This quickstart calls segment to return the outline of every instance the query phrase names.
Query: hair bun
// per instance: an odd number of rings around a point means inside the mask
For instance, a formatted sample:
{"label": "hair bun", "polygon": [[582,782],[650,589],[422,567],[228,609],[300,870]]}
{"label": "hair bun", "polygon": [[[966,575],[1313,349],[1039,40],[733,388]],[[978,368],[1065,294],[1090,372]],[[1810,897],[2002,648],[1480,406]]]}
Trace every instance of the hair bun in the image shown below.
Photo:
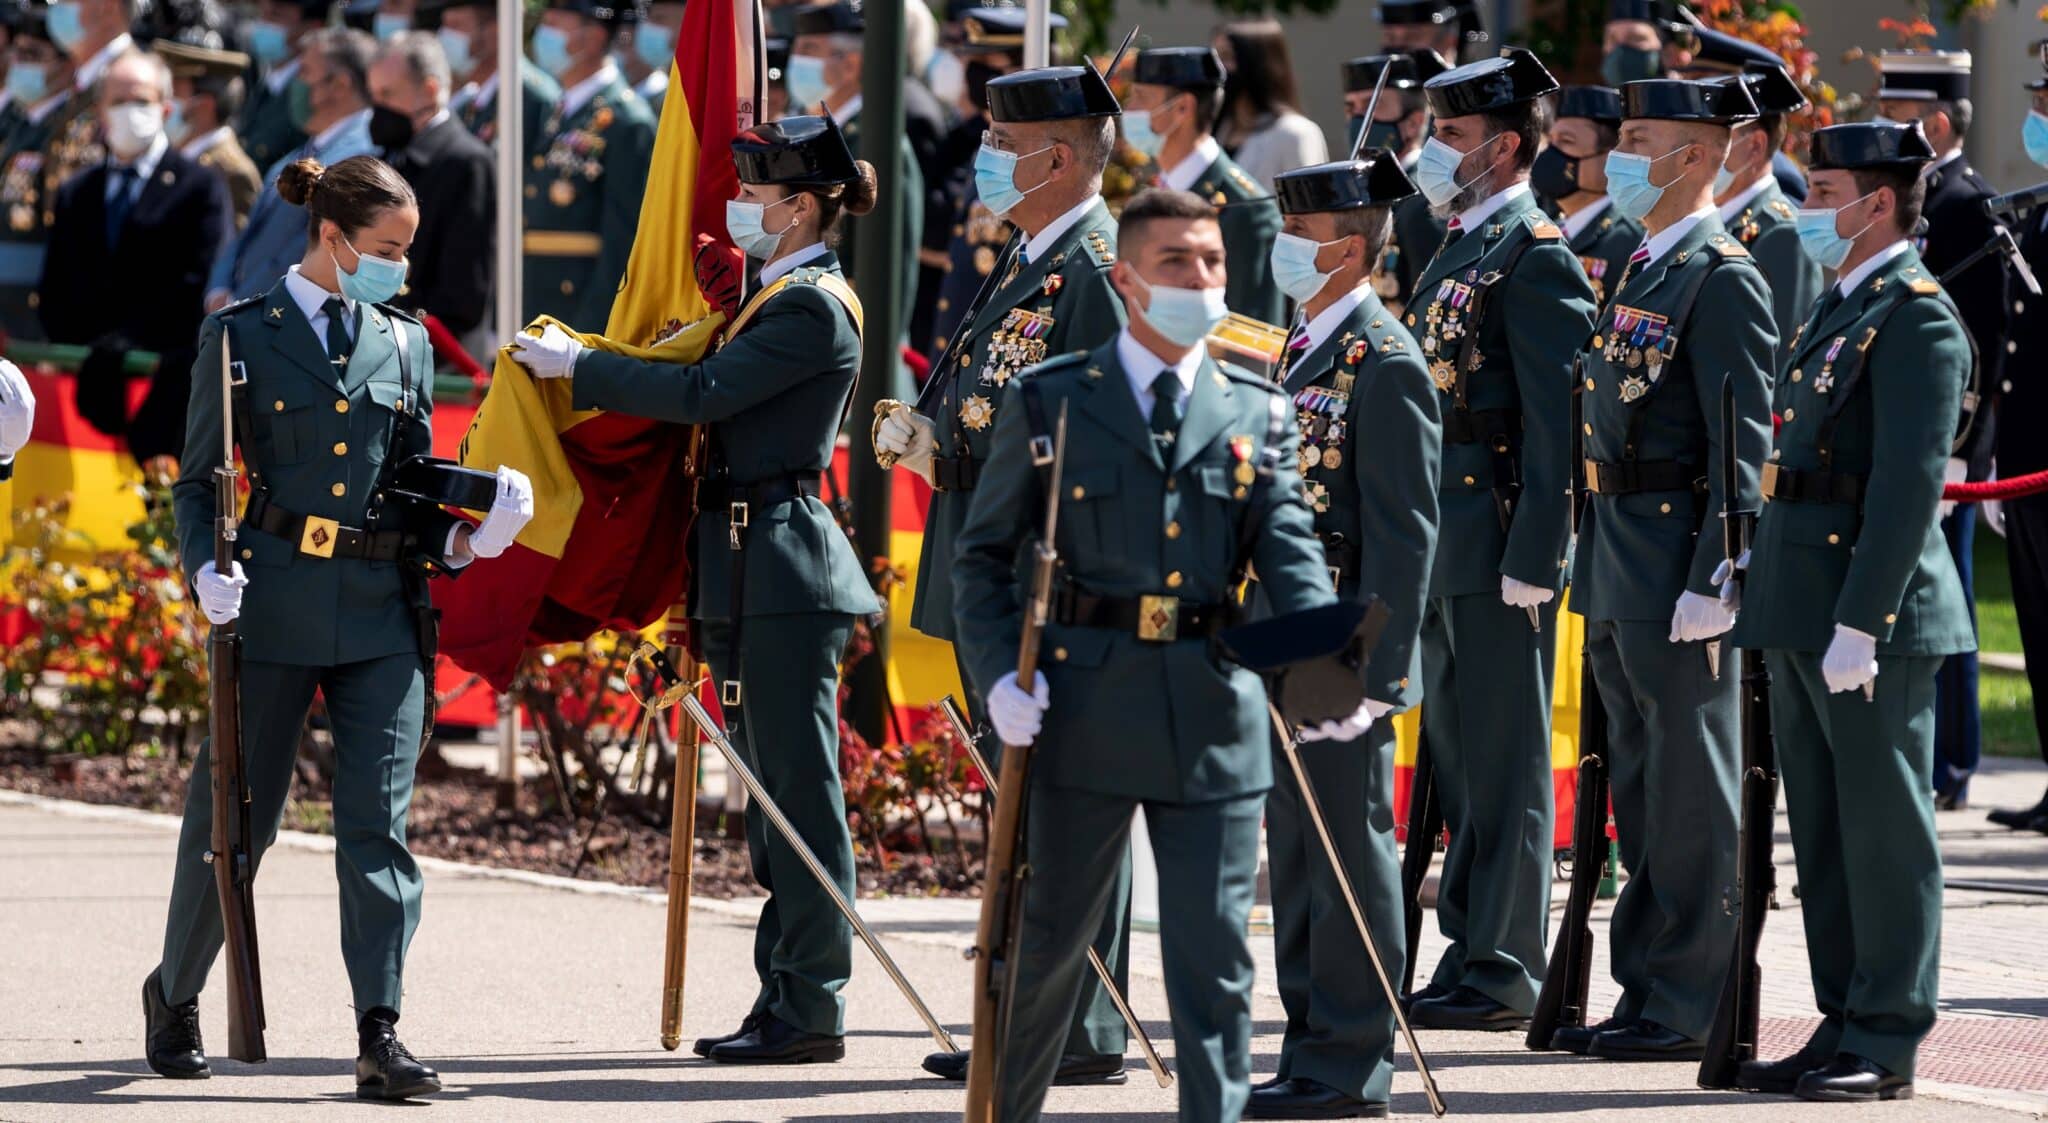
{"label": "hair bun", "polygon": [[284,168],[279,175],[276,185],[277,192],[285,202],[298,206],[305,206],[320,184],[327,169],[317,160],[309,157],[297,160]]}
{"label": "hair bun", "polygon": [[855,161],[856,178],[844,185],[841,201],[846,212],[857,217],[870,213],[878,199],[878,179],[875,167],[866,160]]}

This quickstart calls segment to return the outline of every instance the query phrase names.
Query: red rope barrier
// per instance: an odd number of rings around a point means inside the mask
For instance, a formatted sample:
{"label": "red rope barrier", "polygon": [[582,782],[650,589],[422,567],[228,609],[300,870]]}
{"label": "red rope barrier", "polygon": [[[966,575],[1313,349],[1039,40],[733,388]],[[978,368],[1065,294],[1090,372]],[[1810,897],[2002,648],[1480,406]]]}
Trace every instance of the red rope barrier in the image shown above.
{"label": "red rope barrier", "polygon": [[1961,502],[2003,501],[2048,492],[2048,469],[2014,478],[1965,483],[1950,483],[1944,488],[1942,499]]}

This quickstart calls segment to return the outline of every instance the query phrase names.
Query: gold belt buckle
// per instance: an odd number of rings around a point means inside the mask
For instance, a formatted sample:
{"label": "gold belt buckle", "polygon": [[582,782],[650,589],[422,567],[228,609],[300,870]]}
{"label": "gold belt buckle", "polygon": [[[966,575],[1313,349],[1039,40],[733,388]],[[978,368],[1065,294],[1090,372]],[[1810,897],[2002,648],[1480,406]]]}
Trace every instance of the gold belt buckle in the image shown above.
{"label": "gold belt buckle", "polygon": [[1140,607],[1137,629],[1138,638],[1146,642],[1169,643],[1178,639],[1178,618],[1180,601],[1177,596],[1145,595],[1140,597]]}
{"label": "gold belt buckle", "polygon": [[299,548],[302,554],[322,558],[332,558],[337,541],[339,525],[336,520],[312,516],[305,516]]}
{"label": "gold belt buckle", "polygon": [[1588,491],[1597,494],[1601,492],[1601,487],[1599,463],[1591,458],[1585,458],[1583,462],[1584,474]]}
{"label": "gold belt buckle", "polygon": [[1779,475],[1779,464],[1767,462],[1762,467],[1760,483],[1760,489],[1763,500],[1768,501],[1773,498]]}

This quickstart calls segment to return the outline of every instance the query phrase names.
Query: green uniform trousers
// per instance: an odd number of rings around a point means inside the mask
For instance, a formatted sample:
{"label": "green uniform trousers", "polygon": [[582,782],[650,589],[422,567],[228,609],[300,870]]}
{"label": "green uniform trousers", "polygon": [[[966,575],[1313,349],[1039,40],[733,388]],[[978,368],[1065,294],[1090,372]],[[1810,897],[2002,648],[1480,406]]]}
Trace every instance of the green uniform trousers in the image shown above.
{"label": "green uniform trousers", "polygon": [[1631,1021],[1644,1017],[1694,1039],[1704,1039],[1711,1028],[1736,931],[1736,917],[1727,906],[1735,897],[1740,739],[1738,717],[1739,651],[1724,647],[1719,682],[1711,675],[1703,643],[1672,644],[1668,621],[1589,621],[1586,656],[1607,716],[1610,788],[1621,860],[1629,875],[1614,910],[1608,942],[1613,976],[1623,989],[1616,1016]]}
{"label": "green uniform trousers", "polygon": [[[1266,805],[1267,846],[1272,890],[1277,981],[1287,1020],[1277,1070],[1279,1078],[1309,1078],[1371,1103],[1389,1101],[1395,1027],[1392,1010],[1363,952],[1357,927],[1289,765],[1276,748],[1275,783]],[[1298,750],[1390,978],[1400,980],[1405,964],[1400,864],[1394,837],[1393,790],[1394,731],[1391,718],[1377,722],[1363,737],[1344,743],[1306,742]]]}
{"label": "green uniform trousers", "polygon": [[1828,693],[1817,653],[1768,651],[1773,734],[1790,823],[1813,986],[1823,1022],[1810,1041],[1824,1054],[1844,1052],[1872,1060],[1899,1075],[1912,1079],[1919,1045],[1936,1018],[1943,874],[1927,777],[1932,764],[1937,673],[1941,657],[1879,656],[1872,702],[1859,691]]}
{"label": "green uniform trousers", "polygon": [[[1080,994],[1069,1029],[1065,1051],[1073,1054],[1122,1055],[1128,1046],[1128,1027],[1092,968],[1083,972]],[[1131,866],[1128,850],[1119,861],[1115,889],[1092,944],[1122,993],[1128,993]],[[958,664],[956,647],[956,666],[967,697],[967,712],[976,729],[978,746],[993,768],[999,769],[1003,745],[986,723],[982,699],[964,665]]]}
{"label": "green uniform trousers", "polygon": [[1180,1120],[1194,1123],[1239,1120],[1249,1095],[1251,992],[1255,968],[1246,932],[1256,887],[1259,829],[1266,796],[1263,792],[1198,804],[1162,803],[1034,783],[1027,815],[1027,858],[1032,871],[1025,897],[1015,996],[1003,1060],[1002,1102],[997,1117],[1007,1123],[1038,1120],[1085,976],[1092,975],[1084,949],[1114,902],[1128,894],[1128,843],[1135,810],[1142,805],[1157,866],[1160,900],[1162,962],[1174,1036]]}
{"label": "green uniform trousers", "polygon": [[1551,769],[1552,689],[1557,601],[1540,607],[1541,631],[1532,629],[1525,609],[1506,606],[1497,593],[1431,597],[1421,628],[1425,704],[1421,715],[1434,764],[1437,789],[1451,833],[1440,879],[1436,908],[1440,930],[1451,941],[1432,978],[1441,987],[1468,986],[1519,1012],[1531,1013],[1546,965],[1545,947],[1552,882],[1554,802]]}
{"label": "green uniform trousers", "polygon": [[[375,1007],[400,1010],[404,957],[419,920],[423,878],[406,844],[406,826],[424,719],[426,682],[420,655],[407,653],[327,667],[249,662],[242,667],[241,692],[245,773],[251,800],[251,831],[257,863],[276,837],[306,719],[316,688],[324,695],[336,756],[332,811],[343,954],[358,1015]],[[211,848],[211,745],[202,746],[189,779],[165,935],[161,977],[166,1002],[179,1004],[199,995],[224,939],[213,868],[206,858]]]}
{"label": "green uniform trousers", "polygon": [[[837,695],[840,659],[853,632],[854,617],[839,612],[747,617],[739,673],[744,686],[739,714],[726,711],[727,730],[735,747],[849,902],[856,896],[854,860],[840,777]],[[843,990],[851,971],[853,930],[812,872],[751,801],[745,816],[752,877],[768,895],[755,929],[755,968],[761,985],[752,1013],[768,1013],[806,1033],[843,1034]],[[704,621],[704,649],[716,681],[722,685],[733,673],[730,624],[725,621]]]}

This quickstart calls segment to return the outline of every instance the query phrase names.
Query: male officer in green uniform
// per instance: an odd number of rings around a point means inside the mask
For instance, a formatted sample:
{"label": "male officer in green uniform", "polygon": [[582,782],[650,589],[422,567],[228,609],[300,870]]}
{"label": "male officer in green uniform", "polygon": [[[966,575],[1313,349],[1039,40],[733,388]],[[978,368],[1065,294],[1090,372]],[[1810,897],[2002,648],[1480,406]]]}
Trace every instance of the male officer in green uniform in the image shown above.
{"label": "male officer in green uniform", "polygon": [[1808,100],[1780,66],[1750,62],[1741,74],[1718,80],[1746,84],[1760,116],[1734,128],[1728,161],[1715,181],[1715,198],[1723,226],[1748,250],[1771,289],[1774,321],[1779,341],[1788,341],[1812,308],[1822,289],[1821,271],[1804,250],[1794,227],[1795,205],[1784,195],[1772,170],[1772,155],[1783,148],[1789,114],[1804,108]]}
{"label": "male officer in green uniform", "polygon": [[[924,477],[935,487],[919,562],[910,625],[934,638],[956,641],[952,558],[999,421],[1002,391],[1018,372],[1055,354],[1094,347],[1115,334],[1124,315],[1107,278],[1115,257],[1116,224],[1099,196],[1101,174],[1114,144],[1118,102],[1093,66],[1030,69],[993,79],[986,85],[991,129],[976,159],[976,186],[982,203],[1018,228],[995,262],[995,286],[934,367],[915,408],[901,405],[874,426],[874,448]],[[1061,1081],[1122,1080],[1126,1027],[1106,994],[1093,979],[1085,982],[1060,1072]],[[1127,969],[1128,860],[1118,860],[1124,886],[1113,897],[1095,947],[1121,985]],[[953,1079],[966,1079],[966,1054],[956,1053],[928,1057],[927,1068]],[[956,648],[963,682],[980,711],[965,653]]]}
{"label": "male officer in green uniform", "polygon": [[74,99],[71,61],[47,34],[45,5],[31,4],[20,11],[11,48],[10,85],[18,94],[9,108],[14,124],[0,150],[0,227],[0,325],[12,339],[43,338],[37,303],[49,226],[53,221],[58,183],[51,180],[44,150],[65,106]]}
{"label": "male officer in green uniform", "polygon": [[[463,84],[448,106],[466,128],[486,144],[493,144],[497,129],[497,93],[500,83],[497,37],[496,5],[488,0],[449,0],[444,4],[427,6],[426,11],[439,13],[440,24],[436,34],[449,58],[452,74]],[[522,138],[526,155],[538,152],[544,124],[563,94],[559,85],[538,67],[525,64],[519,68],[521,83]]]}
{"label": "male officer in green uniform", "polygon": [[242,145],[257,169],[265,169],[305,144],[303,93],[293,94],[303,36],[324,27],[332,0],[258,0],[256,20],[249,25],[245,38],[253,63],[245,78],[247,93],[235,130]]}
{"label": "male officer in green uniform", "polygon": [[1437,918],[1451,945],[1411,1009],[1414,1023],[1435,1028],[1504,1029],[1520,1025],[1532,1009],[1544,965],[1553,833],[1550,729],[1555,599],[1565,573],[1569,516],[1566,485],[1571,368],[1592,328],[1594,297],[1560,230],[1539,210],[1526,180],[1558,85],[1532,54],[1511,50],[1441,75],[1425,84],[1435,128],[1418,165],[1417,185],[1449,220],[1447,242],[1423,271],[1403,322],[1416,334],[1438,394],[1444,429],[1439,536],[1423,628],[1424,726],[1451,835],[1438,895]]}
{"label": "male officer in green uniform", "polygon": [[1917,1049],[1936,1019],[1942,878],[1930,791],[1937,669],[1945,656],[1975,649],[1974,629],[1936,516],[1944,471],[1974,356],[1958,311],[1911,246],[1926,188],[1921,171],[1936,156],[1918,125],[1877,121],[1819,129],[1813,137],[1809,205],[1798,220],[1802,240],[1835,281],[1787,348],[1773,403],[1782,424],[1761,475],[1764,504],[1744,584],[1727,584],[1723,596],[1741,595],[1733,643],[1768,653],[1772,729],[1790,818],[1811,972],[1822,1024],[1792,1057],[1742,1065],[1741,1086],[1820,1100],[1895,1099],[1911,1095]]}
{"label": "male officer in green uniform", "polygon": [[[1365,151],[1388,151],[1395,156],[1403,173],[1412,177],[1428,134],[1428,108],[1422,92],[1423,83],[1450,68],[1432,49],[1420,47],[1407,51],[1348,59],[1343,68],[1348,126],[1346,155],[1355,147],[1361,130],[1365,133]],[[1375,292],[1390,311],[1399,317],[1409,301],[1417,274],[1445,239],[1445,221],[1433,213],[1427,198],[1415,192],[1393,206],[1392,231],[1374,275]],[[1382,70],[1391,68],[1377,107],[1370,104]],[[1369,108],[1374,120],[1364,120]]]}
{"label": "male officer in green uniform", "polygon": [[644,102],[631,89],[609,53],[619,30],[634,21],[636,9],[620,0],[551,0],[532,39],[533,61],[562,85],[564,92],[540,130],[525,172],[524,319],[549,314],[582,331],[602,331],[632,248],[649,167],[655,123]]}
{"label": "male officer in green uniform", "polygon": [[[1613,1016],[1596,1025],[1559,1029],[1552,1045],[1621,1061],[1697,1059],[1713,1021],[1736,925],[1725,905],[1735,893],[1739,756],[1736,661],[1721,639],[1735,622],[1711,580],[1726,556],[1722,510],[1754,508],[1754,472],[1769,438],[1769,388],[1777,351],[1767,286],[1744,248],[1724,230],[1712,207],[1712,189],[1734,126],[1753,118],[1756,107],[1741,84],[1654,79],[1623,86],[1624,117],[1618,146],[1607,158],[1607,186],[1615,208],[1643,223],[1645,233],[1580,360],[1583,474],[1590,497],[1579,526],[1570,607],[1586,620],[1586,662],[1607,716],[1611,795],[1621,858],[1629,874],[1614,912],[1608,949],[1622,996]],[[1738,448],[1724,449],[1723,387],[1732,385],[1738,413]],[[1727,495],[1721,466],[1726,452],[1744,464],[1736,495]]]}
{"label": "male officer in green uniform", "polygon": [[[1248,563],[1255,564],[1263,594],[1280,614],[1335,600],[1295,467],[1299,445],[1290,409],[1270,381],[1209,359],[1203,340],[1226,315],[1223,241],[1213,206],[1186,192],[1151,190],[1134,197],[1123,213],[1114,283],[1131,316],[1129,327],[1092,351],[1065,355],[1010,381],[988,464],[957,550],[955,614],[966,659],[1004,744],[1037,744],[1024,849],[1034,875],[1026,897],[997,1118],[1018,1123],[1036,1120],[1059,1061],[1070,1012],[1085,978],[1084,946],[1125,893],[1123,863],[1135,810],[1142,806],[1158,865],[1168,994],[1178,1056],[1181,1119],[1236,1120],[1249,1096],[1252,959],[1245,932],[1256,880],[1258,825],[1272,779],[1267,691],[1253,673],[1224,662],[1211,638],[1232,615],[1229,603]],[[1041,648],[1047,655],[1028,692],[1015,671],[1023,605],[1016,560],[1043,517],[1047,482],[1030,446],[1064,412],[1068,425],[1058,537],[1061,570]],[[1304,732],[1348,742],[1368,732],[1372,712],[1362,703],[1351,716]]]}
{"label": "male officer in green uniform", "polygon": [[[1393,839],[1393,730],[1385,715],[1414,704],[1421,694],[1418,636],[1435,544],[1440,443],[1439,403],[1413,338],[1373,291],[1372,274],[1389,236],[1392,210],[1416,192],[1391,153],[1379,152],[1359,161],[1344,160],[1280,174],[1274,183],[1286,224],[1272,252],[1274,278],[1301,307],[1280,378],[1299,432],[1298,464],[1327,567],[1342,599],[1380,598],[1394,612],[1365,668],[1366,698],[1375,721],[1364,737],[1347,743],[1300,745],[1300,759],[1325,805],[1364,810],[1333,817],[1328,824],[1373,932],[1392,934],[1403,930],[1399,863]],[[1362,969],[1359,935],[1290,769],[1277,763],[1266,812],[1277,978],[1287,1020],[1275,1079],[1251,1092],[1247,1115],[1259,1119],[1385,1114],[1393,1068],[1394,1013],[1372,973]],[[1403,973],[1400,942],[1384,939],[1377,947],[1394,979]]]}
{"label": "male officer in green uniform", "polygon": [[1548,144],[1531,167],[1531,187],[1557,217],[1570,246],[1590,282],[1597,302],[1605,305],[1611,286],[1619,280],[1643,237],[1642,224],[1619,213],[1609,197],[1604,158],[1618,144],[1622,108],[1620,92],[1606,86],[1573,86],[1560,90]]}
{"label": "male officer in green uniform", "polygon": [[1231,311],[1274,326],[1286,316],[1285,298],[1273,282],[1267,257],[1281,225],[1280,209],[1272,196],[1225,154],[1211,134],[1222,103],[1226,75],[1219,56],[1210,46],[1157,48],[1137,53],[1132,89],[1125,103],[1122,124],[1124,140],[1155,163],[1155,185],[1194,193],[1218,208],[1229,265],[1226,300]]}

